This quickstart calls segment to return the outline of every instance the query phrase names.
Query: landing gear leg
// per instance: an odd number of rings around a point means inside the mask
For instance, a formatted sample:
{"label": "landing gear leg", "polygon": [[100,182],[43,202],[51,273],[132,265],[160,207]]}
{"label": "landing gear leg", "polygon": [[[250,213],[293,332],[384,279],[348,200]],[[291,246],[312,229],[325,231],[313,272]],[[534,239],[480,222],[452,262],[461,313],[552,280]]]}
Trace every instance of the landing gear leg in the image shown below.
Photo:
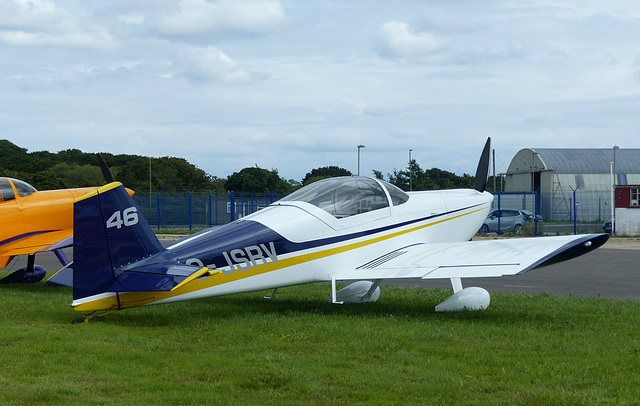
{"label": "landing gear leg", "polygon": [[120,309],[110,309],[100,313],[93,312],[85,314],[72,320],[72,324],[79,324],[88,323],[91,319],[99,317],[116,312]]}
{"label": "landing gear leg", "polygon": [[0,283],[34,283],[38,282],[43,279],[46,274],[45,268],[35,265],[35,254],[28,254],[27,266],[15,271],[1,280],[0,279]]}
{"label": "landing gear leg", "polygon": [[274,288],[269,296],[265,296],[262,298],[267,299],[274,299],[276,294],[277,288]]}

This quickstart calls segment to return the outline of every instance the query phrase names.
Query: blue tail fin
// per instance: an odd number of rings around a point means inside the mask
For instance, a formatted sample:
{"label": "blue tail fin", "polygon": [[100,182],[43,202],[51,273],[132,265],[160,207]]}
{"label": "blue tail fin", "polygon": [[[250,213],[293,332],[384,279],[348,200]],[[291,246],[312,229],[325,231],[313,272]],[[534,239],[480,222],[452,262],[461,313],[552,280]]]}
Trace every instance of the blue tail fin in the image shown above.
{"label": "blue tail fin", "polygon": [[145,219],[121,183],[113,182],[91,193],[76,201],[74,207],[74,252],[73,275],[73,294],[74,300],[107,291],[120,274],[123,266],[162,251],[162,246]]}

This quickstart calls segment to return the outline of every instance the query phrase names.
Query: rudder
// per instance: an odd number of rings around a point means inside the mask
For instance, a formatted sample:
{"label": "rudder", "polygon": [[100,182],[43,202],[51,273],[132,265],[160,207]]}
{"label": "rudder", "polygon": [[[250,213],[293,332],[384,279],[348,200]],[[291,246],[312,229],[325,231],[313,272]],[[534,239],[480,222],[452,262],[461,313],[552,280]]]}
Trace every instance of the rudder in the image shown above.
{"label": "rudder", "polygon": [[74,252],[73,275],[73,294],[74,300],[106,292],[121,273],[123,266],[160,252],[163,248],[144,217],[120,182],[113,182],[77,200],[74,205]]}

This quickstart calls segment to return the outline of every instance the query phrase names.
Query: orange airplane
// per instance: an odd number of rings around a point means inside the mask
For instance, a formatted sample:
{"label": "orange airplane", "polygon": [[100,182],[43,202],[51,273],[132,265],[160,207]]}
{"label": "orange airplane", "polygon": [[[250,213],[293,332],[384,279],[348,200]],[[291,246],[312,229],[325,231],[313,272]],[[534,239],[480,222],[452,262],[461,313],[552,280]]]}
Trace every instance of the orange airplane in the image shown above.
{"label": "orange airplane", "polygon": [[[39,282],[45,275],[46,271],[42,267],[35,265],[35,254],[39,252],[53,251],[64,267],[70,264],[61,249],[73,245],[73,209],[75,200],[99,188],[95,187],[41,191],[37,191],[33,186],[23,181],[5,177],[0,177],[0,269],[5,269],[15,256],[28,254],[27,266],[16,271],[0,280],[0,283]],[[113,177],[101,157],[99,157],[104,176],[107,181],[113,181]],[[127,190],[130,196],[134,195],[132,190]]]}

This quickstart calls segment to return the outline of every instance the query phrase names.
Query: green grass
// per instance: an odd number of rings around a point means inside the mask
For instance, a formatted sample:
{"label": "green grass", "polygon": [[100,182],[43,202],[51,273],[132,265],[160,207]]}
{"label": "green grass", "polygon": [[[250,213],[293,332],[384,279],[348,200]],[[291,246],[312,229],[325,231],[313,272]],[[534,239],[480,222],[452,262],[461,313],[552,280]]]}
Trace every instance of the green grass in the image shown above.
{"label": "green grass", "polygon": [[633,301],[495,293],[488,311],[442,314],[434,312],[433,307],[449,295],[450,291],[384,287],[378,303],[337,306],[324,301],[330,292],[328,285],[309,285],[280,289],[275,300],[263,300],[261,292],[127,310],[76,325],[70,323],[78,314],[69,307],[72,292],[67,288],[47,288],[41,284],[0,286],[3,304],[0,313],[0,405],[269,405],[425,405],[636,404],[640,379],[640,303]]}

